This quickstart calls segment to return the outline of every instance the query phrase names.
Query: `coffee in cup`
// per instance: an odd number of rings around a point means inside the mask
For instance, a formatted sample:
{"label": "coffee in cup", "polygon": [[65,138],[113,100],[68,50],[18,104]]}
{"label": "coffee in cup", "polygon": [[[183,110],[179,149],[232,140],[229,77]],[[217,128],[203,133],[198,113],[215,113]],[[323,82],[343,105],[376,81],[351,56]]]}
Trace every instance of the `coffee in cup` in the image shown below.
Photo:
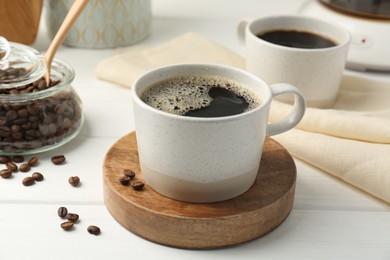
{"label": "coffee in cup", "polygon": [[327,48],[336,46],[337,42],[327,37],[314,33],[306,31],[292,30],[275,30],[271,31],[263,32],[256,34],[257,37],[265,41],[275,44],[287,47],[307,49],[312,49]]}
{"label": "coffee in cup", "polygon": [[155,84],[142,93],[141,99],[147,104],[159,110],[178,115],[197,117],[219,117],[235,115],[248,111],[258,106],[261,102],[259,98],[246,87],[236,82],[222,78],[213,76],[180,76],[162,81]]}

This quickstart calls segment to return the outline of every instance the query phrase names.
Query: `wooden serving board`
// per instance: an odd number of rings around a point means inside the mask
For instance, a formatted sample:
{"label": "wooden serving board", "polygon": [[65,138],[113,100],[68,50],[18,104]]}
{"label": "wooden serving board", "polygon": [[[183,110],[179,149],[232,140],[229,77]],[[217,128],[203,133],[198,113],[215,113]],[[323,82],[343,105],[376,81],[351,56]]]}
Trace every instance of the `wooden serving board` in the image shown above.
{"label": "wooden serving board", "polygon": [[136,174],[136,179],[143,180],[140,168],[135,133],[131,132],[120,139],[109,149],[104,159],[103,170],[104,198],[106,206],[113,217],[128,230],[139,236],[151,241],[168,246],[183,248],[196,249],[216,248],[234,245],[255,239],[273,230],[286,219],[292,208],[294,197],[296,178],[296,168],[293,159],[283,147],[271,138],[266,139],[257,179],[251,188],[243,194],[235,198],[221,202],[200,204],[177,201],[163,196],[151,189],[147,184],[143,190],[137,191],[130,186],[124,186],[118,181],[123,175],[123,169],[132,169]]}

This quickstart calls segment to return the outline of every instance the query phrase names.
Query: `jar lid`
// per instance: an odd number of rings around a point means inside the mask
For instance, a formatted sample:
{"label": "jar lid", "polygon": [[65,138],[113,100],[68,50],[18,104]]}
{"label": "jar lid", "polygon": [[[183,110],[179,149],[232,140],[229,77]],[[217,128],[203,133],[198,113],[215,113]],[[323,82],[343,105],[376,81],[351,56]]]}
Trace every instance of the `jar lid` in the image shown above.
{"label": "jar lid", "polygon": [[8,42],[5,38],[0,36],[0,89],[4,89],[13,88],[20,86],[26,85],[35,81],[42,77],[44,73],[46,68],[46,64],[44,60],[42,55],[35,49],[25,45],[17,43],[12,42]]}

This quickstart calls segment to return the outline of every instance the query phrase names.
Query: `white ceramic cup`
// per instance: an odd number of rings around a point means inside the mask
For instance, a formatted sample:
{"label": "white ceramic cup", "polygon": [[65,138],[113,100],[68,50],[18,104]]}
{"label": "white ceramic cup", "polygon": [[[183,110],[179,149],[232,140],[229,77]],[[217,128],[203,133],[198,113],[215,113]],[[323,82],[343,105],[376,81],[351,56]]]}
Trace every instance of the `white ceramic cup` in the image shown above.
{"label": "white ceramic cup", "polygon": [[[132,88],[132,94],[136,134],[141,170],[146,183],[158,193],[177,200],[200,203],[220,201],[236,197],[249,189],[254,182],[257,174],[262,153],[265,136],[278,134],[293,128],[303,117],[305,109],[305,101],[300,91],[291,85],[282,83],[269,86],[259,78],[243,70],[227,66],[212,64],[179,64],[158,68],[148,72],[140,77],[134,84]],[[152,85],[163,80],[184,75],[216,76],[234,81],[249,89],[261,99],[261,105],[249,111],[236,115],[221,117],[205,118],[176,115],[161,111],[150,106],[141,100],[140,95]],[[272,98],[283,93],[292,93],[296,98],[295,104],[289,115],[277,122],[268,124],[268,116]]]}
{"label": "white ceramic cup", "polygon": [[[331,107],[336,99],[345,65],[350,41],[351,37],[349,32],[341,26],[310,17],[285,15],[281,16],[273,16],[261,18],[254,20],[244,20],[239,23],[238,28],[238,38],[245,45],[246,69],[250,72],[260,77],[269,84],[280,82],[287,82],[297,87],[303,92],[308,106],[312,107],[325,108]],[[313,49],[307,49],[282,46],[261,39],[255,35],[276,30],[289,30],[309,32],[323,36],[334,41],[337,45],[332,47]],[[286,96],[278,98],[283,101],[289,101],[291,97]]]}

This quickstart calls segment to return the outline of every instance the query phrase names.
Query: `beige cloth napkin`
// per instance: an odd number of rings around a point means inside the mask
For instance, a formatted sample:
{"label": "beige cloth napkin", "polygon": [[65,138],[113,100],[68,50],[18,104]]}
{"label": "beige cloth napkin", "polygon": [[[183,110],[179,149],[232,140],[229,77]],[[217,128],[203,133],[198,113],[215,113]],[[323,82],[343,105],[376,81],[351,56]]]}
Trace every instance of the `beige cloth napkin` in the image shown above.
{"label": "beige cloth napkin", "polygon": [[225,47],[214,42],[199,34],[193,33],[187,33],[162,45],[147,49],[137,46],[124,49],[120,49],[118,54],[104,60],[98,64],[95,72],[98,78],[125,86],[130,87],[136,78],[146,71],[151,69],[170,64],[190,62],[203,62],[216,63],[240,67],[244,67],[244,61],[241,57]]}
{"label": "beige cloth napkin", "polygon": [[[322,109],[308,108],[302,122],[294,129],[273,138],[282,144],[292,155],[305,161],[381,199],[390,203],[390,84],[352,76],[344,75],[337,101],[332,109]],[[194,33],[187,33],[164,44],[148,49],[135,46],[121,50],[115,55],[100,62],[95,71],[98,78],[125,86],[130,87],[134,80],[147,70],[170,64],[186,62],[212,62],[244,68],[244,60],[241,56],[225,47],[201,35]],[[290,105],[275,101],[271,108],[270,121],[274,121],[286,114],[291,109]]]}

